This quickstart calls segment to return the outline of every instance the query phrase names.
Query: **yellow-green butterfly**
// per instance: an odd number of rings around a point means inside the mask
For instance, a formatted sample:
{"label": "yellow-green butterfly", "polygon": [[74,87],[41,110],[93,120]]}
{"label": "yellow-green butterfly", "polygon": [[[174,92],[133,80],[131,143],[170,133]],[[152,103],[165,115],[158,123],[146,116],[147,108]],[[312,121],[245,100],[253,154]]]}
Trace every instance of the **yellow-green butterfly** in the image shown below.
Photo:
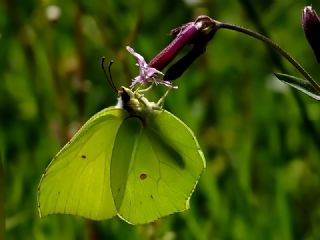
{"label": "yellow-green butterfly", "polygon": [[205,166],[205,159],[197,141],[191,130],[180,120],[172,114],[161,108],[159,104],[149,101],[139,93],[124,87],[119,91],[119,100],[117,106],[104,109],[88,120],[84,125],[53,159],[42,176],[38,190],[38,204],[40,217],[57,213],[77,215],[94,220],[101,220],[110,218],[116,215],[131,224],[142,224],[151,222],[159,218],[170,214],[188,209],[191,195]]}

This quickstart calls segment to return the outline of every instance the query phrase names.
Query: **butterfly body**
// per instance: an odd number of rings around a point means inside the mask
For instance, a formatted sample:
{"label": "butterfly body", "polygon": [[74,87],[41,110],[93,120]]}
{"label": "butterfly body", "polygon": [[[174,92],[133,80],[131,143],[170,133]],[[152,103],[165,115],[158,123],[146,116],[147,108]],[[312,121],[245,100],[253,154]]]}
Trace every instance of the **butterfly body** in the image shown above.
{"label": "butterfly body", "polygon": [[140,94],[123,87],[119,92],[118,104],[114,107],[110,107],[101,111],[88,120],[84,125],[53,159],[47,168],[41,179],[38,191],[38,201],[40,216],[44,216],[55,213],[72,214],[95,220],[107,219],[117,215],[126,221],[133,224],[141,224],[151,222],[161,217],[189,208],[189,199],[205,166],[205,161],[198,143],[191,130],[180,120]]}
{"label": "butterfly body", "polygon": [[116,107],[125,109],[129,114],[129,115],[136,116],[143,116],[143,118],[145,118],[150,114],[155,114],[158,112],[156,111],[161,111],[162,109],[157,103],[153,102],[151,102],[146,98],[142,95],[136,92],[132,92],[130,89],[123,87],[119,90],[118,95],[119,95],[118,100]]}

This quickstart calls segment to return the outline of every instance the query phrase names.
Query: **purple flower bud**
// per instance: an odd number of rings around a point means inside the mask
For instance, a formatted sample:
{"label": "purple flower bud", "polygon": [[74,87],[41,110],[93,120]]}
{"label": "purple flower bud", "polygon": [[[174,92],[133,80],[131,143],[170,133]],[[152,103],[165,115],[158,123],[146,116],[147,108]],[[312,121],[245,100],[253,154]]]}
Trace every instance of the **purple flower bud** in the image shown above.
{"label": "purple flower bud", "polygon": [[313,6],[307,6],[303,8],[302,21],[303,29],[305,33],[305,35],[309,43],[312,48],[318,62],[319,64],[320,62],[320,19],[316,12],[312,7]]}
{"label": "purple flower bud", "polygon": [[196,35],[199,29],[198,29],[197,25],[196,25],[192,22],[193,23],[188,23],[180,28],[180,31],[172,42],[164,49],[154,58],[150,61],[149,66],[157,68],[159,70],[161,70],[169,64],[183,47]]}
{"label": "purple flower bud", "polygon": [[[172,30],[170,34],[175,36],[174,40],[153,59],[152,59],[148,65],[143,57],[132,49],[131,47],[127,46],[127,50],[137,59],[137,65],[139,68],[139,75],[132,80],[131,88],[133,87],[138,83],[142,84],[149,83],[162,84],[168,87],[177,88],[177,86],[174,86],[171,81],[179,77],[193,62],[197,58],[205,52],[207,44],[212,38],[219,27],[218,22],[205,15],[198,17],[195,22],[190,22]],[[193,44],[192,48],[188,53],[169,68],[165,75],[160,71],[170,63],[183,47],[188,44]]]}
{"label": "purple flower bud", "polygon": [[161,70],[169,64],[183,47],[188,44],[196,42],[198,36],[201,35],[202,31],[207,28],[210,24],[213,25],[214,23],[212,19],[207,16],[199,16],[195,22],[190,22],[172,30],[170,34],[175,35],[174,40],[154,58],[149,62],[149,66]]}
{"label": "purple flower bud", "polygon": [[[211,18],[209,23],[205,23],[203,24],[208,24],[209,28],[203,28],[207,30],[203,31],[202,31],[198,34],[197,38],[193,39],[193,46],[191,50],[184,56],[171,66],[170,67],[166,72],[163,78],[165,80],[169,80],[171,81],[176,79],[181,76],[194,61],[205,52],[208,43],[213,37],[218,28],[217,23],[219,22],[213,23]],[[199,16],[196,21],[207,21],[208,19],[204,16]]]}

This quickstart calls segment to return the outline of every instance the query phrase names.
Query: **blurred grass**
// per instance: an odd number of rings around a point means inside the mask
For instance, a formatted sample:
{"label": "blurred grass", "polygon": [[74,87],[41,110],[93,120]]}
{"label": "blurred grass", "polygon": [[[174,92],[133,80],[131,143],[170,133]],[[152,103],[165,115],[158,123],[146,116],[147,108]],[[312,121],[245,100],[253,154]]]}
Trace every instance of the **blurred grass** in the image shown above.
{"label": "blurred grass", "polygon": [[[116,60],[111,72],[117,86],[128,85],[137,72],[133,57],[126,52],[125,46],[130,45],[149,60],[171,40],[167,34],[172,28],[194,19],[197,15],[206,14],[217,19],[259,29],[256,18],[252,18],[247,1],[204,1],[192,4],[181,1],[123,1],[7,1],[0,5],[0,70],[2,78],[0,85],[0,152],[4,167],[5,199],[5,221],[6,239],[269,239],[320,239],[320,143],[314,140],[314,135],[319,136],[320,111],[319,104],[311,99],[298,93],[301,100],[300,106],[292,93],[272,77],[272,72],[280,68],[262,44],[233,32],[219,31],[209,46],[205,55],[198,60],[177,82],[179,89],[170,93],[164,106],[189,125],[198,137],[207,159],[207,167],[192,198],[190,210],[167,217],[149,225],[131,226],[118,219],[94,222],[71,216],[52,216],[42,219],[38,217],[36,198],[37,185],[45,168],[59,149],[88,118],[100,109],[115,104],[117,98],[106,83],[100,67],[101,56]],[[300,28],[301,8],[310,3],[320,12],[320,4],[315,1],[274,0],[253,2],[254,11],[269,35],[302,62],[315,76],[319,76],[319,68]],[[47,12],[53,4],[60,10],[60,17],[50,20]],[[302,105],[316,133],[311,132],[301,114]],[[156,100],[165,89],[159,88],[151,98]],[[284,63],[285,68],[294,73],[292,68]]]}

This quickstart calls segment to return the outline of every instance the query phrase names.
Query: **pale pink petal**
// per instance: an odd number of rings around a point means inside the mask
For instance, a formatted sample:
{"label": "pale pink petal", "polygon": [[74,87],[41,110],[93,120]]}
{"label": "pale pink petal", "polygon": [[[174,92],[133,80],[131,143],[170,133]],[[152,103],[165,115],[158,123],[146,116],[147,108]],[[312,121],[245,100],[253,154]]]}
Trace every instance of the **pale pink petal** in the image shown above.
{"label": "pale pink petal", "polygon": [[127,46],[126,49],[134,56],[135,56],[138,62],[137,64],[140,68],[143,67],[148,67],[148,65],[143,57],[143,56],[136,52],[131,47]]}
{"label": "pale pink petal", "polygon": [[160,71],[155,68],[149,66],[146,62],[142,55],[139,55],[141,54],[135,52],[131,47],[127,46],[126,48],[137,60],[137,65],[139,69],[139,75],[133,79],[130,87],[132,87],[138,83],[142,84],[149,83],[162,84],[169,87],[173,88],[177,88],[169,81],[166,81],[162,79],[162,78],[164,74]]}

